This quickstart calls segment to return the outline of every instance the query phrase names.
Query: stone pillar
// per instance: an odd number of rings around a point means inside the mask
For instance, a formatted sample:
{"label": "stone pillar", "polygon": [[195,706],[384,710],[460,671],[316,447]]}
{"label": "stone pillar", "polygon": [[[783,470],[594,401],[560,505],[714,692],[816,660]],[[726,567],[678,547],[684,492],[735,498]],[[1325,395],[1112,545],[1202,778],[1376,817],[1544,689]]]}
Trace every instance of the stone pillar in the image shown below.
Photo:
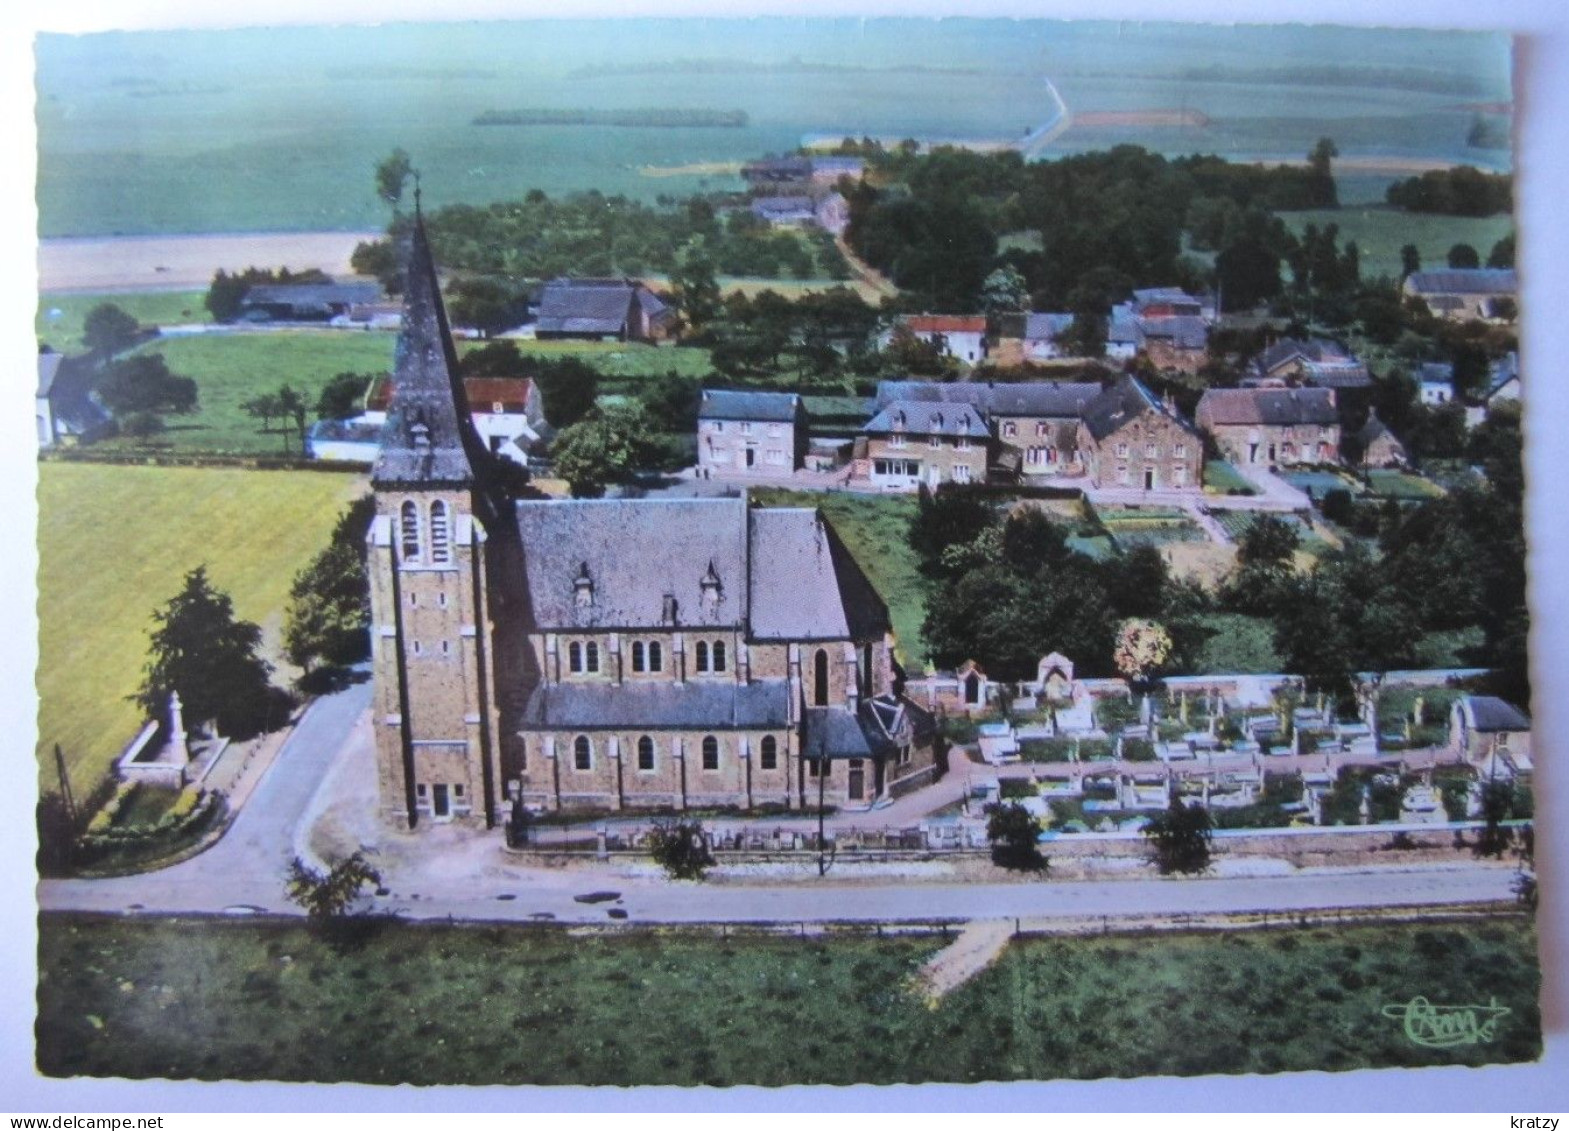
{"label": "stone pillar", "polygon": [[612,801],[612,809],[618,811],[624,807],[623,769],[619,735],[611,735],[608,739],[607,745],[612,772],[614,776],[614,793]]}
{"label": "stone pillar", "polygon": [[686,680],[686,653],[684,645],[684,634],[678,632],[672,634],[671,642],[672,660],[672,669],[676,686],[682,686]]}
{"label": "stone pillar", "polygon": [[687,780],[685,746],[686,740],[684,736],[676,736],[673,745],[673,756],[676,761],[679,786],[678,809],[683,810],[687,809]]}
{"label": "stone pillar", "polygon": [[613,684],[620,685],[624,678],[624,662],[620,635],[613,633],[608,637],[607,646],[608,654],[607,658]]}
{"label": "stone pillar", "polygon": [[190,753],[187,742],[181,701],[177,691],[171,691],[169,699],[169,732],[168,743],[172,759],[182,766],[190,760]]}
{"label": "stone pillar", "polygon": [[559,766],[554,735],[547,735],[544,740],[544,756],[548,763],[551,786],[551,792],[547,800],[547,808],[559,811],[561,807]]}
{"label": "stone pillar", "polygon": [[745,807],[750,810],[753,806],[752,766],[749,736],[743,735],[739,738],[738,751],[741,762],[744,780]]}

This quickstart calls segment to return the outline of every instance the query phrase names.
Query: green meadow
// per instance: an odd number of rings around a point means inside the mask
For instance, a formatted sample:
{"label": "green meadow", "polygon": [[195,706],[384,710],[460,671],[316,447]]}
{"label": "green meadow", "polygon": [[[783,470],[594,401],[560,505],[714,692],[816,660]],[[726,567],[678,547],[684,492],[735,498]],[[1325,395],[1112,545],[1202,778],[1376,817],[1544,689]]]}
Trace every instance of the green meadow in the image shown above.
{"label": "green meadow", "polygon": [[[1328,1070],[1519,1062],[1541,1055],[1534,926],[1527,918],[1199,934],[1033,938],[1014,941],[989,969],[930,1008],[909,981],[941,939],[840,934],[808,938],[646,930],[600,935],[549,927],[368,924],[356,939],[333,946],[297,923],[44,916],[40,919],[37,1064],[46,1075],[434,1084],[679,1085],[876,1084]],[[1444,1049],[1425,1047],[1408,1038],[1399,1013],[1418,995],[1444,1005],[1497,1006],[1494,1039]]]}
{"label": "green meadow", "polygon": [[202,291],[138,291],[108,294],[47,294],[40,299],[35,325],[38,340],[60,353],[76,353],[83,349],[82,336],[84,319],[91,310],[102,304],[113,304],[146,326],[210,323],[211,317],[204,304],[206,293]]}
{"label": "green meadow", "polygon": [[[341,510],[365,488],[360,477],[329,473],[91,465],[44,461],[39,465],[38,602],[40,645],[38,674],[40,756],[60,743],[79,793],[92,787],[144,720],[128,699],[140,686],[153,612],[178,592],[185,572],[204,563],[215,586],[231,595],[237,616],[263,625],[268,650],[276,661],[283,614],[292,578],[324,546]],[[52,788],[53,762],[43,759],[43,781]]]}
{"label": "green meadow", "polygon": [[1380,205],[1278,213],[1289,229],[1299,237],[1310,223],[1322,230],[1330,224],[1338,225],[1340,246],[1354,240],[1358,245],[1362,275],[1367,279],[1383,275],[1399,280],[1402,272],[1401,248],[1409,244],[1417,246],[1424,269],[1445,269],[1450,248],[1462,242],[1475,248],[1484,264],[1494,244],[1512,231],[1513,217],[1503,215],[1479,218],[1412,213]]}

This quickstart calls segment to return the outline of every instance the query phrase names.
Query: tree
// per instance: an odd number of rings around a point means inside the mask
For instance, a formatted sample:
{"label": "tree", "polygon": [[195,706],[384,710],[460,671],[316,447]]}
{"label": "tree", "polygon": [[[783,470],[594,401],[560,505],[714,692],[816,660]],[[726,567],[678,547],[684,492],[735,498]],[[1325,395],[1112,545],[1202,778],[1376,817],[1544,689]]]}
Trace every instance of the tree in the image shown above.
{"label": "tree", "polygon": [[1400,250],[1402,269],[1402,278],[1416,273],[1421,270],[1421,262],[1419,250],[1414,244],[1405,244]]}
{"label": "tree", "polygon": [[140,335],[140,324],[135,318],[114,304],[104,303],[93,307],[85,317],[83,325],[83,343],[93,352],[107,356],[121,352],[135,345]]}
{"label": "tree", "polygon": [[410,155],[401,148],[395,148],[389,156],[377,164],[375,171],[375,182],[378,197],[395,210],[401,201],[406,182],[414,172]]}
{"label": "tree", "polygon": [[1038,843],[1042,830],[1039,820],[1017,801],[989,804],[985,810],[988,817],[987,835],[992,847],[992,859],[995,864],[1013,870],[1040,872],[1048,869],[1048,860],[1039,850]]}
{"label": "tree", "polygon": [[179,376],[171,372],[161,354],[143,354],[127,357],[106,366],[97,382],[96,391],[103,404],[119,419],[136,412],[153,413],[166,412],[185,413],[193,411],[198,405],[198,389],[194,379]]}
{"label": "tree", "polygon": [[646,461],[650,453],[648,420],[640,405],[624,404],[597,410],[595,414],[561,431],[551,449],[551,457],[557,475],[568,482],[572,495],[579,498],[596,498],[603,495],[608,485],[629,482]]}
{"label": "tree", "polygon": [[1512,841],[1512,830],[1504,827],[1502,822],[1510,816],[1514,806],[1515,792],[1513,782],[1491,780],[1481,783],[1481,812],[1485,827],[1479,832],[1474,852],[1479,856],[1500,857]]}
{"label": "tree", "polygon": [[713,321],[720,309],[720,291],[715,274],[715,268],[705,242],[695,239],[683,249],[669,278],[675,302],[691,328],[700,332]]}
{"label": "tree", "polygon": [[1515,233],[1511,232],[1494,244],[1488,256],[1486,265],[1490,268],[1502,269],[1515,267],[1516,243]]}
{"label": "tree", "polygon": [[1473,269],[1480,267],[1480,259],[1478,253],[1474,247],[1465,243],[1457,243],[1449,250],[1447,259],[1448,265],[1451,269]]}
{"label": "tree", "polygon": [[647,836],[651,855],[671,879],[700,881],[716,862],[709,848],[701,821],[670,820],[657,820]]}
{"label": "tree", "polygon": [[1308,157],[1311,188],[1316,206],[1331,208],[1338,207],[1337,189],[1333,175],[1332,160],[1340,154],[1332,139],[1326,137],[1318,140]]}
{"label": "tree", "polygon": [[1027,310],[1029,302],[1029,292],[1027,282],[1022,274],[1010,264],[1004,264],[991,272],[984,280],[980,297],[981,308],[988,314],[1015,312]]}
{"label": "tree", "polygon": [[1248,310],[1277,297],[1281,294],[1280,255],[1258,240],[1240,240],[1225,247],[1216,258],[1215,271],[1224,309],[1228,311]]}
{"label": "tree", "polygon": [[342,420],[357,416],[363,407],[362,401],[365,393],[373,379],[372,375],[350,372],[341,372],[332,377],[320,393],[314,410],[319,420]]}
{"label": "tree", "polygon": [[258,732],[266,724],[271,697],[269,680],[271,667],[259,654],[262,630],[255,624],[235,618],[230,597],[213,588],[202,565],[187,573],[181,591],[162,609],[154,611],[148,662],[140,691],[132,698],[149,717],[164,717],[171,693],[179,692],[186,718],[196,723],[215,719],[221,731],[237,738]]}
{"label": "tree", "polygon": [[1223,590],[1223,597],[1226,604],[1237,611],[1254,614],[1268,614],[1274,611],[1280,595],[1292,572],[1293,555],[1299,544],[1297,529],[1278,517],[1260,514],[1256,516],[1246,529],[1238,546],[1237,568]]}
{"label": "tree", "polygon": [[345,917],[365,886],[378,887],[382,876],[365,858],[362,851],[356,851],[323,873],[309,866],[296,855],[291,862],[287,876],[287,893],[290,900],[303,908],[312,922],[323,922]]}
{"label": "tree", "polygon": [[1141,684],[1162,666],[1170,656],[1172,645],[1170,634],[1157,622],[1136,618],[1132,618],[1124,621],[1118,629],[1113,658],[1118,670],[1134,685]]}
{"label": "tree", "polygon": [[1173,793],[1168,809],[1147,821],[1141,831],[1150,843],[1151,859],[1163,876],[1175,873],[1196,874],[1207,870],[1211,861],[1212,822],[1208,810],[1198,803],[1185,804]]}
{"label": "tree", "polygon": [[167,425],[159,414],[149,411],[139,410],[127,413],[119,418],[118,425],[121,434],[134,440],[144,441],[163,432]]}
{"label": "tree", "polygon": [[942,483],[934,495],[923,482],[918,489],[916,514],[911,518],[907,538],[920,560],[922,571],[930,577],[942,573],[941,558],[950,547],[971,542],[996,522],[996,516],[985,500],[978,494],[949,483]]}
{"label": "tree", "polygon": [[325,549],[295,577],[285,619],[284,640],[288,661],[307,670],[317,661],[341,666],[365,659],[369,652],[369,584],[365,564],[365,538],[375,509],[373,496],[367,495],[355,501],[340,518]]}
{"label": "tree", "polygon": [[532,361],[533,379],[540,392],[546,419],[556,429],[565,429],[579,422],[594,408],[597,397],[599,374],[595,369],[577,358],[564,357],[558,359]]}
{"label": "tree", "polygon": [[477,330],[486,338],[521,324],[527,316],[528,303],[526,293],[498,279],[479,277],[456,280],[450,287],[449,312],[454,322]]}

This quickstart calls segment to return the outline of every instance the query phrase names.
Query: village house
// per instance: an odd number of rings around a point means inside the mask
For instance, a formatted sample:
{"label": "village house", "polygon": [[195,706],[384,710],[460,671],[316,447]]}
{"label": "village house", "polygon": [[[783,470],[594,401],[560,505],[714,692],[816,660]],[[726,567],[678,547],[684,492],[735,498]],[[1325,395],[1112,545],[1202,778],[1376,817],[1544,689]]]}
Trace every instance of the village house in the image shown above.
{"label": "village house", "polygon": [[1198,491],[1202,489],[1203,445],[1199,434],[1178,416],[1174,407],[1157,399],[1138,380],[1126,375],[1086,404],[1078,429],[1077,445],[1090,482],[1096,487],[1117,487],[1151,491]]}
{"label": "village house", "polygon": [[841,179],[847,177],[854,181],[863,180],[865,169],[865,160],[859,157],[849,156],[814,156],[810,159],[811,169],[810,178],[813,183],[826,186],[836,185]]}
{"label": "village house", "polygon": [[[472,424],[488,451],[526,467],[529,455],[540,453],[555,434],[544,416],[543,398],[534,382],[525,377],[470,377],[462,379]],[[351,422],[379,428],[384,425],[395,391],[395,381],[384,376],[374,380],[366,392],[365,411]]]}
{"label": "village house", "polygon": [[1339,344],[1324,338],[1304,339],[1286,338],[1273,343],[1253,360],[1249,373],[1241,383],[1246,387],[1281,387],[1303,385],[1340,390],[1363,390],[1371,387],[1371,377],[1364,363]]}
{"label": "village house", "polygon": [[383,296],[379,283],[362,283],[280,284],[264,284],[251,287],[241,299],[238,319],[247,322],[326,322],[348,314],[354,307],[376,303]]}
{"label": "village house", "polygon": [[773,227],[786,228],[801,228],[818,227],[836,235],[843,232],[849,221],[848,203],[837,191],[811,195],[773,196],[755,198],[750,204],[749,211]]}
{"label": "village house", "polygon": [[405,312],[380,450],[371,475],[377,510],[368,537],[375,695],[373,710],[381,814],[410,828],[457,819],[494,827],[512,806],[604,810],[733,806],[869,805],[931,780],[935,720],[895,691],[891,628],[886,607],[826,520],[814,509],[762,509],[736,499],[516,501],[471,419],[421,217],[416,214],[406,254]]}
{"label": "village house", "polygon": [[1415,375],[1418,386],[1418,399],[1423,405],[1438,406],[1449,403],[1454,397],[1453,381],[1454,373],[1452,364],[1437,362],[1429,362],[1420,364]]}
{"label": "village house", "polygon": [[1477,268],[1419,271],[1407,276],[1401,288],[1406,296],[1420,299],[1434,316],[1450,320],[1512,321],[1516,316],[1518,296],[1517,275],[1513,268]]}
{"label": "village house", "polygon": [[987,415],[999,444],[1017,453],[1018,471],[1025,476],[1081,476],[1084,471],[1078,444],[1078,428],[1088,405],[1102,392],[1098,382],[1033,382],[1021,384],[992,386],[986,404]]}
{"label": "village house", "polygon": [[1370,412],[1366,421],[1356,434],[1356,442],[1361,452],[1360,462],[1362,467],[1379,469],[1405,467],[1409,461],[1408,453],[1401,442],[1379,418],[1375,412]]}
{"label": "village house", "polygon": [[747,163],[741,168],[741,176],[751,190],[776,190],[782,187],[802,187],[809,183],[813,176],[813,160],[800,156],[772,157]]}
{"label": "village house", "polygon": [[808,421],[803,401],[799,394],[724,390],[703,390],[698,412],[698,469],[703,475],[788,478],[803,465],[808,443]]}
{"label": "village house", "polygon": [[559,278],[546,283],[541,294],[535,325],[535,337],[541,340],[574,339],[653,342],[668,338],[674,322],[674,311],[647,287],[632,279],[602,278]]}
{"label": "village house", "polygon": [[1200,399],[1194,416],[1197,426],[1212,437],[1224,458],[1235,464],[1251,466],[1334,463],[1339,460],[1340,426],[1334,390],[1310,388],[1208,389]]}
{"label": "village house", "polygon": [[[919,339],[936,346],[942,354],[968,364],[973,365],[985,360],[988,353],[987,320],[984,315],[952,315],[919,314],[902,316],[900,323]],[[881,335],[878,347],[886,349],[892,339],[892,332]]]}
{"label": "village house", "polygon": [[872,484],[886,489],[913,490],[923,483],[932,490],[945,482],[986,483],[992,436],[980,411],[971,405],[912,400],[893,400],[875,414],[863,429],[866,440],[865,474]]}
{"label": "village house", "polygon": [[110,415],[92,394],[93,374],[92,367],[86,358],[72,358],[45,348],[38,353],[38,381],[35,393],[35,419],[39,448],[46,449],[91,441],[109,432],[112,424]]}
{"label": "village house", "polygon": [[1192,315],[1175,315],[1161,318],[1141,318],[1139,324],[1143,341],[1142,352],[1156,368],[1191,374],[1197,373],[1208,361],[1208,325],[1202,318]]}
{"label": "village house", "polygon": [[1131,360],[1142,353],[1158,368],[1195,374],[1208,360],[1208,332],[1216,317],[1214,301],[1189,295],[1177,287],[1135,289],[1131,301],[1113,306],[1108,325],[1106,355],[1119,360]]}
{"label": "village house", "polygon": [[1131,305],[1135,314],[1142,319],[1160,319],[1174,317],[1197,317],[1207,324],[1213,324],[1216,320],[1217,312],[1214,296],[1197,297],[1188,294],[1180,288],[1170,287],[1134,289]]}
{"label": "village house", "polygon": [[1072,355],[1061,340],[1074,323],[1074,315],[1065,313],[1032,313],[998,315],[995,342],[989,352],[989,358],[994,364],[1005,367],[1052,361]]}

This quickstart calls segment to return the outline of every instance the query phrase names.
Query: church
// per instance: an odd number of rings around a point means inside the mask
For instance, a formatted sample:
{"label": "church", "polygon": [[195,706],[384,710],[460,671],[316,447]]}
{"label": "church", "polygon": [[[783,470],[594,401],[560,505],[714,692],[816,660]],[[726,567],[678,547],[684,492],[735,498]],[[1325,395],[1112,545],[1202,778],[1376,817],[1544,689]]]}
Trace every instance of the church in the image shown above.
{"label": "church", "polygon": [[405,251],[404,305],[392,376],[393,391],[372,476],[377,511],[368,535],[375,728],[381,813],[411,829],[456,820],[494,828],[517,800],[535,810],[795,809],[819,804],[864,808],[929,782],[934,772],[935,720],[903,695],[887,608],[830,525],[815,508],[758,508],[745,499],[548,500],[515,498],[473,425],[423,223],[417,211]]}

